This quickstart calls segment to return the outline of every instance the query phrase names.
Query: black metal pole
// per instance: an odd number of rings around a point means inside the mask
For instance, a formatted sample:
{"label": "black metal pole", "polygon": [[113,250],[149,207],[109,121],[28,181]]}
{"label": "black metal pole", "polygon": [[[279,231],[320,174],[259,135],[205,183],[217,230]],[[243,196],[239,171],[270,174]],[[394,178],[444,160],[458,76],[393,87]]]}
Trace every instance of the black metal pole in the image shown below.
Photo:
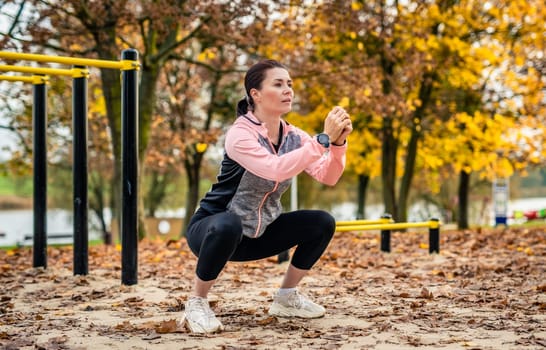
{"label": "black metal pole", "polygon": [[33,177],[33,213],[34,217],[33,228],[33,267],[47,267],[47,145],[46,140],[47,118],[47,87],[45,82],[33,85],[33,162],[34,166]]}
{"label": "black metal pole", "polygon": [[[390,241],[391,235],[391,230],[381,230],[380,232],[381,238],[380,236],[380,241],[381,251],[384,252],[390,252],[391,250],[391,245]],[[392,219],[392,215],[386,213],[381,216],[382,219]]]}
{"label": "black metal pole", "polygon": [[[122,245],[122,270],[121,276],[123,285],[133,285],[137,283],[138,247],[138,69],[136,63],[134,69],[128,69],[122,70],[122,187],[121,235]],[[122,60],[138,61],[138,52],[133,49],[129,49],[122,52]]]}
{"label": "black metal pole", "polygon": [[431,218],[430,221],[433,221],[438,223],[438,224],[433,227],[429,228],[429,254],[438,253],[439,253],[440,249],[439,238],[439,233],[440,229],[439,224],[439,220],[438,218]]}
{"label": "black metal pole", "polygon": [[[87,89],[87,77],[75,77],[73,80],[73,95],[72,99],[73,113],[73,210],[74,220],[73,224],[74,236],[74,245],[73,254],[74,264],[73,269],[74,275],[88,275],[88,150]],[[85,68],[83,67],[74,67],[77,68]]]}

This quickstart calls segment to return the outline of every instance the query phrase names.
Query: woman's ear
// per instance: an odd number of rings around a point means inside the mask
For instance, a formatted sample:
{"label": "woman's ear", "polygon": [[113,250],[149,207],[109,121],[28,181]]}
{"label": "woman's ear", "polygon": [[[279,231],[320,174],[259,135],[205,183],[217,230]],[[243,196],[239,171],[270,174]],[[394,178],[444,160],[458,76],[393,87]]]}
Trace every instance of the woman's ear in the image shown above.
{"label": "woman's ear", "polygon": [[250,91],[250,95],[252,98],[254,102],[258,102],[259,100],[260,93],[257,89],[253,88]]}

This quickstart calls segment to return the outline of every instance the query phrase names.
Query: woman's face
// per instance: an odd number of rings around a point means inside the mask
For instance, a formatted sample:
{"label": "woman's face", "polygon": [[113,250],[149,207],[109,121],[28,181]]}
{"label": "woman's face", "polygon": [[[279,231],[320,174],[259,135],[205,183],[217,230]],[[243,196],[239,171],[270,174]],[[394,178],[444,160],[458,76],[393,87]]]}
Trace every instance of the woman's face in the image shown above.
{"label": "woman's face", "polygon": [[282,68],[273,68],[267,70],[260,90],[254,89],[251,90],[252,97],[256,106],[256,110],[263,113],[285,114],[291,110],[294,94],[292,86],[292,81],[287,70]]}

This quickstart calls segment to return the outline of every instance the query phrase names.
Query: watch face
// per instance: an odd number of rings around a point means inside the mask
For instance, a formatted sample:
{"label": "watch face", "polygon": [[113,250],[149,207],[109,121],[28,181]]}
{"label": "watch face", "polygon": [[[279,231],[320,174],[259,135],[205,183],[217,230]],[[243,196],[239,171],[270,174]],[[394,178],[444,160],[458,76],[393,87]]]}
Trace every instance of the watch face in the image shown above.
{"label": "watch face", "polygon": [[318,134],[317,137],[317,141],[325,147],[328,147],[329,145],[329,139],[328,135],[324,134]]}

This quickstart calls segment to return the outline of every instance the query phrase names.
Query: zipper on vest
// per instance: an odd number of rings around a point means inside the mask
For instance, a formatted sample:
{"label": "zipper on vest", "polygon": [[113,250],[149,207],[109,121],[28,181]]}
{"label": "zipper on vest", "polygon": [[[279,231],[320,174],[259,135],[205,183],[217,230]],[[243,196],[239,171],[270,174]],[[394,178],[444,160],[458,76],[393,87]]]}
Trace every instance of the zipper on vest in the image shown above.
{"label": "zipper on vest", "polygon": [[277,190],[279,183],[280,182],[275,182],[275,185],[272,190],[266,193],[263,197],[258,208],[258,222],[255,233],[254,234],[254,238],[256,238],[259,234],[262,223],[262,209],[264,204],[266,200],[271,194]]}
{"label": "zipper on vest", "polygon": [[[262,223],[262,209],[264,204],[266,200],[272,193],[276,191],[279,185],[279,181],[275,181],[275,184],[272,190],[266,193],[263,197],[258,208],[258,222],[255,233],[254,234],[254,238],[256,238],[259,234]],[[275,155],[279,155],[272,143],[268,136],[267,139],[271,148]],[[282,134],[281,141],[278,146],[280,150],[280,148],[284,139],[284,135],[283,136]]]}

